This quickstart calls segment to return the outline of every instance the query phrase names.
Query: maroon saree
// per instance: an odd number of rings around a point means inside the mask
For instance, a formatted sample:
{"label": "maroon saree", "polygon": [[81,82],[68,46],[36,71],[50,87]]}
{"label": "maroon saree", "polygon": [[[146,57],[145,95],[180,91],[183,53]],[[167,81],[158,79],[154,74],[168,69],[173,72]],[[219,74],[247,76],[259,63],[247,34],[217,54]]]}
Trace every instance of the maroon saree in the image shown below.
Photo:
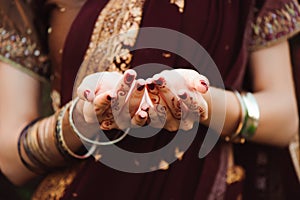
{"label": "maroon saree", "polygon": [[[170,4],[170,0],[147,0],[143,7],[143,15],[141,27],[162,27],[178,31],[191,37],[204,47],[216,64],[227,88],[236,89],[242,89],[247,69],[247,63],[250,50],[267,46],[286,38],[300,27],[293,27],[297,22],[287,23],[291,31],[284,33],[277,29],[272,37],[259,40],[264,33],[265,24],[261,22],[257,24],[254,18],[267,16],[271,13],[276,13],[278,18],[282,17],[278,11],[289,6],[297,13],[298,9],[289,1],[276,1],[271,4],[264,1],[242,0],[244,1],[232,0],[226,1],[208,0],[204,1],[186,0],[182,13],[176,4]],[[84,162],[77,170],[71,184],[66,184],[67,186],[61,199],[231,199],[237,199],[241,197],[243,176],[232,182],[227,182],[226,171],[219,177],[220,167],[224,161],[224,143],[220,140],[210,153],[203,159],[198,159],[198,153],[207,129],[200,125],[196,137],[182,159],[171,164],[168,169],[145,173],[128,173],[115,170],[92,158]],[[71,28],[65,44],[62,65],[61,94],[63,104],[71,100],[74,81],[78,70],[84,58],[88,46],[95,22],[100,12],[108,1],[88,0],[81,10]],[[161,63],[174,68],[178,67],[193,68],[190,63],[178,56],[172,54],[166,58],[162,56],[165,51],[149,49],[145,49],[134,52],[131,68],[147,63]],[[127,137],[118,144],[128,150],[146,152],[162,146],[172,139],[172,134],[162,130],[159,134],[145,140]],[[251,22],[261,28],[257,33],[252,33]],[[264,12],[256,12],[255,6],[259,9],[264,8]],[[259,39],[251,39],[253,34]],[[193,49],[189,50],[193,53]]]}

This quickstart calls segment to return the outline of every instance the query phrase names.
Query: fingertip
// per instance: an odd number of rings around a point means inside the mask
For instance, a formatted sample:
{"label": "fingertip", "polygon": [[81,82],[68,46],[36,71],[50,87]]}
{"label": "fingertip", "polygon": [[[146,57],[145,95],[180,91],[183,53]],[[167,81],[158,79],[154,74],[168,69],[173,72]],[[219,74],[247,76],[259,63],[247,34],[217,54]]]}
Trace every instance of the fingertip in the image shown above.
{"label": "fingertip", "polygon": [[131,70],[127,70],[124,75],[124,78],[125,82],[129,84],[133,82],[137,75],[137,74],[134,70],[130,69]]}
{"label": "fingertip", "polygon": [[147,112],[143,111],[142,109],[138,114],[139,118],[143,120],[147,118],[148,115]]}
{"label": "fingertip", "polygon": [[144,90],[146,83],[143,79],[138,79],[136,82],[136,90],[140,92]]}
{"label": "fingertip", "polygon": [[178,97],[179,97],[183,100],[187,99],[188,95],[186,91],[182,90],[178,91],[177,95],[178,93]]}

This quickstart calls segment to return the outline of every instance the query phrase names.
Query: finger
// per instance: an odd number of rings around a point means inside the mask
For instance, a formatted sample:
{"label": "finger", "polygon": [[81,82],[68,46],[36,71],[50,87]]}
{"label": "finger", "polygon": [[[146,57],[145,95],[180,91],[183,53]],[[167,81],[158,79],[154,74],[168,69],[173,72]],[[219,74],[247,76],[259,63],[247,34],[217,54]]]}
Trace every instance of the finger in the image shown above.
{"label": "finger", "polygon": [[134,115],[138,110],[141,104],[142,99],[144,94],[146,83],[146,81],[142,79],[138,79],[135,84],[134,89],[131,94],[129,101],[129,111],[131,116],[135,116]]}
{"label": "finger", "polygon": [[[115,89],[114,90],[114,95],[115,97],[112,103],[112,108],[114,112],[119,112],[120,112],[123,106],[126,102],[130,96],[130,94],[132,91],[132,86],[135,81],[136,73],[134,70],[128,70],[124,73],[123,77],[118,83]],[[117,114],[119,113],[115,113]]]}
{"label": "finger", "polygon": [[93,102],[95,107],[95,111],[97,115],[102,115],[109,107],[110,109],[111,103],[111,99],[112,101],[113,97],[111,93],[111,91],[107,91],[107,92],[102,93],[96,96]]}
{"label": "finger", "polygon": [[149,109],[148,113],[150,121],[149,126],[151,126],[155,128],[162,128],[166,125],[165,124],[167,118],[166,113],[166,105],[165,107],[159,104],[155,104],[154,107],[149,107]]}
{"label": "finger", "polygon": [[171,86],[169,86],[165,78],[160,76],[161,75],[156,75],[153,77],[154,81],[153,81],[156,86],[156,88],[158,88],[159,93],[162,98],[166,103],[170,111],[175,119],[180,120],[181,118],[181,105],[180,98],[170,89],[172,89]]}
{"label": "finger", "polygon": [[191,69],[176,69],[173,71],[175,71],[183,77],[187,83],[188,87],[192,90],[195,89],[199,92],[204,93],[206,93],[209,87],[209,83],[208,79],[204,76],[200,74],[196,71]]}
{"label": "finger", "polygon": [[[158,95],[159,92],[157,88],[156,89],[154,82],[153,84],[154,79],[150,78],[149,77],[146,81],[146,86],[147,90],[149,93],[149,95]],[[153,98],[154,102],[152,103],[155,103],[155,98],[154,100]]]}
{"label": "finger", "polygon": [[209,88],[209,82],[207,78],[201,75],[200,76],[202,77],[193,79],[193,84],[196,90],[199,92],[203,93],[203,94],[207,92]]}
{"label": "finger", "polygon": [[204,99],[200,93],[196,92],[192,92],[181,90],[178,93],[178,95],[182,100],[184,104],[188,107],[191,112],[195,114],[195,118],[196,117],[200,116],[200,120],[204,120],[208,118],[208,107],[207,103]]}
{"label": "finger", "polygon": [[105,120],[114,119],[114,117],[111,109],[109,108],[107,109],[102,113],[97,115],[98,122],[100,123]]}
{"label": "finger", "polygon": [[99,80],[105,74],[98,72],[100,73],[95,73],[87,76],[85,77],[80,85],[77,89],[77,94],[81,99],[86,100],[91,102],[93,100],[94,96],[94,92],[97,86],[97,84]]}
{"label": "finger", "polygon": [[114,91],[114,97],[112,100],[111,108],[115,119],[115,122],[120,129],[127,128],[130,126],[131,117],[130,114],[129,109],[129,105],[127,102],[132,92],[133,88],[135,84],[136,72],[133,70],[127,70],[124,74],[122,78],[118,83]]}
{"label": "finger", "polygon": [[98,72],[100,73],[96,73],[86,76],[80,85],[77,89],[77,93],[80,98],[84,100],[87,100],[91,102],[93,101],[94,97],[100,93],[110,90],[114,89],[119,81],[122,77],[123,76],[119,73],[115,72]]}
{"label": "finger", "polygon": [[116,129],[120,129],[117,125],[113,119],[106,119],[108,120],[103,120],[100,124],[100,128],[103,130],[109,130]]}
{"label": "finger", "polygon": [[145,111],[141,110],[141,111],[135,114],[131,120],[131,125],[134,129],[135,128],[141,127],[147,124],[148,117],[148,113]]}
{"label": "finger", "polygon": [[94,109],[94,105],[92,103],[88,102],[85,101],[83,105],[83,112],[84,120],[88,123],[93,123],[98,122],[97,116]]}
{"label": "finger", "polygon": [[180,129],[187,131],[192,129],[194,125],[195,121],[193,118],[195,117],[187,116],[189,117],[185,117],[187,118],[181,120],[180,125]]}

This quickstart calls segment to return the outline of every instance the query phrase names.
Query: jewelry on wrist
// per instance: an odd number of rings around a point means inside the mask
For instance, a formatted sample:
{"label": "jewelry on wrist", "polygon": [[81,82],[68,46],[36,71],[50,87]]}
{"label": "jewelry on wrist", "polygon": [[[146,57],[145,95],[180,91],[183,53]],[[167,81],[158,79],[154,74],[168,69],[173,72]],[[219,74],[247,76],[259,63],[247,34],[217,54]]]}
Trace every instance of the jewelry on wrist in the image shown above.
{"label": "jewelry on wrist", "polygon": [[256,129],[257,129],[260,116],[259,107],[257,102],[253,94],[249,92],[240,94],[239,92],[235,91],[234,92],[234,93],[237,98],[238,99],[241,110],[241,114],[240,121],[238,125],[237,129],[231,136],[227,136],[225,137],[225,141],[230,142],[241,143],[245,143],[245,141],[250,139],[255,135]]}
{"label": "jewelry on wrist", "polygon": [[251,139],[254,135],[258,126],[260,115],[259,107],[257,102],[253,94],[249,92],[245,93],[243,93],[242,96],[243,101],[247,109],[246,108],[247,112],[246,115],[245,124],[241,132],[241,134],[246,140]]}

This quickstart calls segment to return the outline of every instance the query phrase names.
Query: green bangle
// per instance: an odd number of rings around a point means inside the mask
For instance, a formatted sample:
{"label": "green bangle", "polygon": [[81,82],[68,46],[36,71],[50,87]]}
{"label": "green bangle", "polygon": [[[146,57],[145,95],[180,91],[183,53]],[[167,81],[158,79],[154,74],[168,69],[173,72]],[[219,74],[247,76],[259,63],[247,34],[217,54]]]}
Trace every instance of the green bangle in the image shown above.
{"label": "green bangle", "polygon": [[244,127],[243,127],[241,132],[241,136],[248,140],[252,138],[254,136],[258,126],[260,115],[259,107],[257,102],[253,94],[249,92],[245,93],[244,93],[241,95],[246,108],[246,112],[245,121]]}

